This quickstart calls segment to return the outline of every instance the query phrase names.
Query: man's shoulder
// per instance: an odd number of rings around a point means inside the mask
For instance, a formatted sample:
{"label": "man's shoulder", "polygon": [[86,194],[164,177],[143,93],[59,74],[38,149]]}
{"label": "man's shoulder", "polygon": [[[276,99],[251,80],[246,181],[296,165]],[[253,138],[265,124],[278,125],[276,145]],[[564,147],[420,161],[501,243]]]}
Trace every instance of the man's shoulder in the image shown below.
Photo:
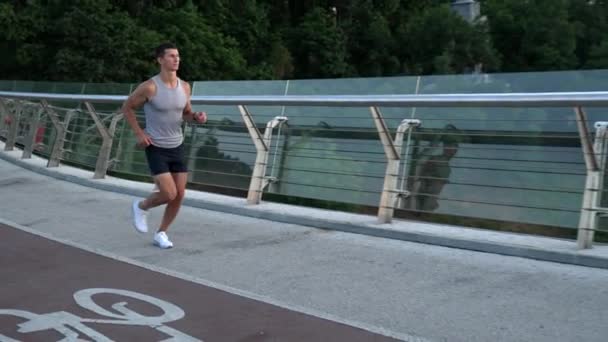
{"label": "man's shoulder", "polygon": [[187,89],[190,89],[191,87],[190,83],[187,81],[181,78],[179,78],[181,85]]}
{"label": "man's shoulder", "polygon": [[190,83],[180,78],[179,79],[181,87],[184,91],[187,96],[189,96],[191,93],[191,87]]}
{"label": "man's shoulder", "polygon": [[156,84],[152,78],[149,79],[141,83],[138,87],[139,88],[144,92],[149,94],[150,93],[155,93],[156,91]]}
{"label": "man's shoulder", "polygon": [[141,86],[148,87],[155,87],[156,85],[156,81],[155,83],[154,77],[152,77],[148,79],[141,83]]}
{"label": "man's shoulder", "polygon": [[147,101],[149,100],[155,95],[156,91],[156,85],[152,79],[147,79],[149,80],[144,81],[137,86],[131,93],[129,96],[131,98],[135,98],[146,99],[143,101]]}

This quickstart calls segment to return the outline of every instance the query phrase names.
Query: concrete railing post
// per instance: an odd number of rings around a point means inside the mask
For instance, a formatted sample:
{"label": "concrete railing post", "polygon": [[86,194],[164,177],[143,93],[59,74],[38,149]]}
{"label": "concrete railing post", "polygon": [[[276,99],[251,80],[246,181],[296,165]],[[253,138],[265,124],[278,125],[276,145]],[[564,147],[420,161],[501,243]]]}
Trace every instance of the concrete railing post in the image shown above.
{"label": "concrete railing post", "polygon": [[[400,192],[397,188],[401,157],[401,151],[405,132],[418,126],[422,123],[417,119],[406,119],[399,125],[394,141],[392,138],[389,130],[378,107],[370,107],[371,112],[383,146],[387,159],[387,165],[379,207],[378,216],[379,223],[388,223],[392,222],[397,196]],[[408,195],[407,193],[402,195]]]}
{"label": "concrete railing post", "polygon": [[36,105],[37,109],[34,109],[28,123],[29,127],[27,135],[24,141],[24,147],[22,155],[22,159],[27,159],[31,158],[32,153],[36,143],[37,135],[41,116],[44,110],[41,105]]}
{"label": "concrete railing post", "polygon": [[100,179],[105,177],[108,168],[113,140],[117,122],[124,117],[122,113],[113,115],[109,128],[106,128],[102,121],[101,121],[92,104],[88,102],[84,102],[88,112],[92,118],[102,138],[102,144],[100,148],[96,164],[94,178],[96,179]]}
{"label": "concrete railing post", "polygon": [[8,130],[7,137],[5,145],[5,151],[12,151],[14,148],[16,142],[19,125],[19,123],[23,109],[23,105],[22,100],[16,100],[15,105],[14,112],[11,116],[10,110],[8,116],[10,122],[8,125]]}
{"label": "concrete railing post", "polygon": [[262,197],[263,189],[272,181],[277,181],[266,177],[266,171],[270,149],[270,145],[272,136],[272,132],[275,127],[287,121],[287,117],[279,116],[268,122],[265,131],[264,136],[262,136],[254,122],[252,116],[246,107],[241,105],[239,108],[246,126],[255,145],[257,153],[253,172],[248,193],[247,200],[247,204],[259,204]]}
{"label": "concrete railing post", "polygon": [[608,212],[608,208],[599,208],[603,186],[603,170],[606,165],[606,152],[608,122],[598,122],[595,124],[596,132],[595,141],[592,145],[591,135],[587,126],[588,121],[586,113],[579,106],[575,110],[578,128],[585,161],[587,174],[584,189],[578,228],[577,241],[577,247],[580,249],[587,249],[592,248],[594,238],[594,234],[597,224],[600,212]]}
{"label": "concrete railing post", "polygon": [[65,116],[63,122],[61,122],[57,113],[51,108],[46,100],[42,100],[41,103],[43,107],[51,121],[55,129],[55,137],[54,141],[52,145],[51,151],[47,165],[47,167],[58,167],[63,154],[63,150],[69,124],[71,119],[75,112],[72,110],[67,111]]}

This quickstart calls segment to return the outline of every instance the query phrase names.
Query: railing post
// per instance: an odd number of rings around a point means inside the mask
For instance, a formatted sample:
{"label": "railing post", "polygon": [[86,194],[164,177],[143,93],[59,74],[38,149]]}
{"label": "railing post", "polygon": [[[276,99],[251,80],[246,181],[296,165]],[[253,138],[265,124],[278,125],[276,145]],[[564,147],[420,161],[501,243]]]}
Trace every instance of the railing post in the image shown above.
{"label": "railing post", "polygon": [[41,105],[37,105],[38,109],[35,109],[29,121],[29,130],[24,142],[24,147],[22,155],[22,159],[27,159],[31,158],[32,153],[35,146],[35,141],[37,137],[37,133],[40,120],[43,109]]}
{"label": "railing post", "polygon": [[256,148],[257,153],[247,198],[247,204],[260,204],[262,193],[262,181],[266,166],[266,161],[269,149],[262,136],[255,124],[251,115],[246,107],[241,105],[239,108],[244,121],[247,128]]}
{"label": "railing post", "polygon": [[60,122],[58,114],[51,108],[46,100],[42,100],[41,103],[44,109],[51,120],[56,132],[55,139],[53,143],[52,148],[47,165],[47,167],[58,167],[63,153],[63,149],[67,132],[67,128],[69,127],[69,123],[74,113],[75,112],[71,110],[67,111],[63,122]]}
{"label": "railing post", "polygon": [[406,119],[402,121],[397,130],[396,136],[394,142],[391,136],[388,128],[378,107],[370,107],[371,112],[382,143],[387,159],[387,165],[379,207],[378,216],[379,223],[390,223],[392,220],[397,197],[398,194],[409,196],[407,190],[402,194],[397,188],[401,156],[400,157],[404,134],[408,130],[420,125],[420,120],[414,119]]}
{"label": "railing post", "polygon": [[23,104],[21,100],[15,100],[15,106],[13,115],[10,114],[10,111],[6,111],[9,113],[8,116],[10,120],[10,124],[9,124],[7,137],[5,147],[5,151],[12,151],[14,148],[17,136],[17,133],[20,119],[23,108]]}
{"label": "railing post", "polygon": [[102,138],[102,144],[100,148],[96,164],[94,179],[100,179],[104,178],[107,172],[110,157],[114,134],[117,122],[123,117],[123,114],[116,114],[112,119],[109,128],[106,128],[102,121],[99,118],[92,104],[88,102],[84,103],[96,126]]}
{"label": "railing post", "polygon": [[[195,124],[189,124],[191,135],[190,143],[190,147],[187,154],[188,168],[190,170],[195,170],[196,168],[197,154],[198,150],[197,146],[198,140],[198,130]],[[195,172],[188,172],[188,178],[187,182],[194,182],[194,176]]]}
{"label": "railing post", "polygon": [[594,235],[600,213],[608,213],[608,208],[601,208],[600,206],[603,187],[603,172],[606,165],[606,157],[608,137],[608,122],[598,122],[595,124],[596,132],[596,137],[592,152],[598,166],[596,170],[588,168],[583,197],[577,240],[577,245],[579,249],[585,249],[592,248]]}
{"label": "railing post", "polygon": [[250,113],[246,107],[242,105],[238,106],[243,119],[253,141],[257,151],[255,163],[247,198],[247,204],[258,204],[260,203],[264,187],[272,180],[265,176],[270,148],[269,148],[271,140],[273,128],[287,120],[287,118],[283,116],[278,116],[268,122],[265,131],[264,136],[261,135]]}
{"label": "railing post", "polygon": [[4,98],[0,98],[0,136],[3,136],[2,133],[6,129],[8,118],[9,113],[5,103],[6,100]]}
{"label": "railing post", "polygon": [[597,212],[595,226],[597,227],[602,217],[608,217],[608,207],[601,207],[604,200],[603,196],[606,190],[605,178],[603,178],[607,175],[608,167],[608,122],[595,122],[596,136],[594,149],[597,154],[599,164],[598,181],[597,179],[598,187],[596,205]]}
{"label": "railing post", "polygon": [[[284,168],[286,157],[286,153],[283,153],[288,149],[289,143],[289,132],[285,129],[284,137],[282,145],[282,152],[277,162],[277,154],[279,150],[279,146],[281,137],[281,131],[282,123],[281,123],[278,130],[277,137],[277,143],[275,149],[271,171],[269,180],[270,179],[271,181],[268,188],[268,192],[280,192],[280,188],[282,184],[277,180],[282,178],[284,172]],[[276,167],[277,172],[274,172]]]}
{"label": "railing post", "polygon": [[598,214],[597,212],[601,178],[601,170],[599,164],[598,157],[602,157],[601,154],[606,137],[606,129],[605,125],[596,125],[597,133],[594,146],[592,145],[591,138],[587,125],[587,116],[581,107],[576,107],[575,110],[577,120],[577,124],[585,161],[587,173],[578,228],[577,241],[577,247],[580,249],[587,249],[592,247]]}

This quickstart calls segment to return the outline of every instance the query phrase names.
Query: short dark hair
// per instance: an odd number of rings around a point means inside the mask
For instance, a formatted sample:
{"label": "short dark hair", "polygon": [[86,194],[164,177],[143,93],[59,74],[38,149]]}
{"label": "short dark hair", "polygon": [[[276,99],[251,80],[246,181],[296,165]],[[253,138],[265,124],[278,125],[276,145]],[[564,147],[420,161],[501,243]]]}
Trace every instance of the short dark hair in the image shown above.
{"label": "short dark hair", "polygon": [[161,44],[155,49],[155,56],[156,58],[163,57],[165,53],[165,50],[170,49],[177,49],[176,45],[170,42],[166,42]]}

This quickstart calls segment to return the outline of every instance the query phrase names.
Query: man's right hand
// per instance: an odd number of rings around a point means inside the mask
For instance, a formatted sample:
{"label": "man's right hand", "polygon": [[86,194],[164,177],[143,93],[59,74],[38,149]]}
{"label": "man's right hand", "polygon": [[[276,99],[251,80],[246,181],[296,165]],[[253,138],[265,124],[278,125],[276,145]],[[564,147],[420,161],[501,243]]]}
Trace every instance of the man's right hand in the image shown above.
{"label": "man's right hand", "polygon": [[137,146],[141,148],[145,148],[151,144],[152,143],[150,137],[145,133],[143,132],[137,135]]}

